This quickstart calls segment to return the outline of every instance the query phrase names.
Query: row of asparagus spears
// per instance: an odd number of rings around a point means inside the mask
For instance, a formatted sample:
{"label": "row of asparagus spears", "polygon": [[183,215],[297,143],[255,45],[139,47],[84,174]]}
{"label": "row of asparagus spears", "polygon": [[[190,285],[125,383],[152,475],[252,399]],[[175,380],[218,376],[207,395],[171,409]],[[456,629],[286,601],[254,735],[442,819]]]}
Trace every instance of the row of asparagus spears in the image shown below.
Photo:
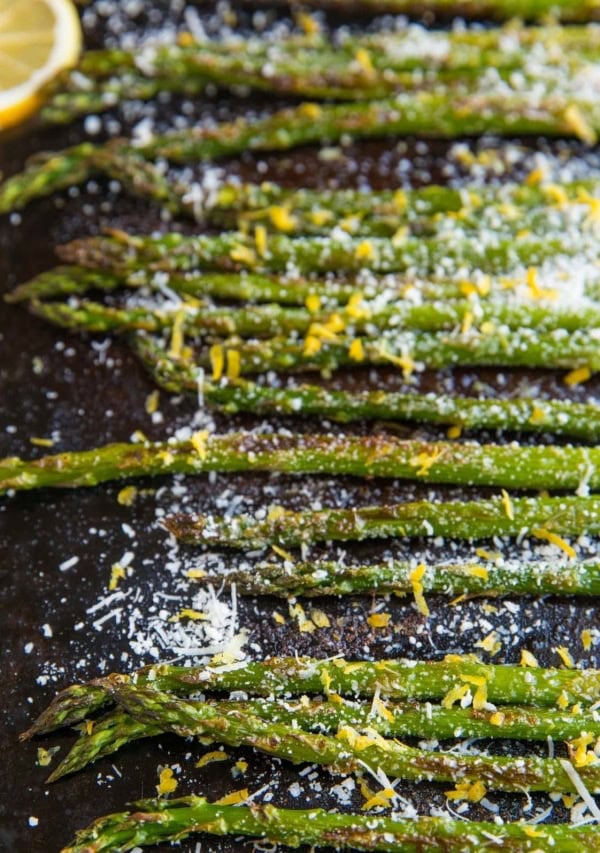
{"label": "row of asparagus spears", "polygon": [[[536,302],[466,299],[500,291],[507,280],[501,276],[466,282],[449,277],[424,284],[409,278],[370,284],[372,302],[364,300],[356,282],[278,278],[273,272],[288,262],[293,245],[305,253],[305,274],[313,274],[333,252],[337,264],[354,262],[357,244],[340,241],[334,248],[323,238],[270,237],[265,272],[208,272],[194,267],[249,263],[241,250],[256,251],[256,241],[238,234],[211,238],[187,238],[175,233],[149,239],[120,233],[77,241],[60,249],[61,257],[80,266],[59,267],[19,287],[8,299],[16,302],[28,299],[33,311],[60,325],[86,331],[169,331],[173,339],[175,325],[189,337],[234,335],[194,363],[181,349],[176,353],[159,339],[137,334],[132,344],[163,387],[200,393],[207,402],[228,412],[249,411],[259,414],[308,414],[346,421],[365,418],[404,419],[459,428],[499,428],[550,432],[595,443],[599,435],[598,406],[565,401],[485,400],[387,392],[330,391],[316,386],[281,388],[247,382],[232,376],[219,383],[225,365],[237,356],[237,373],[357,363],[350,341],[360,341],[361,361],[385,364],[416,356],[432,367],[456,363],[598,368],[598,303],[576,310],[549,307],[544,288],[529,280]],[[261,519],[172,518],[165,524],[182,541],[240,548],[355,540],[385,536],[451,536],[469,539],[528,532],[557,538],[573,558],[561,536],[595,532],[596,498],[584,497],[588,489],[597,489],[595,447],[521,447],[302,435],[289,437],[235,435],[197,436],[190,442],[111,446],[80,454],[62,454],[29,463],[13,458],[0,463],[0,491],[57,485],[91,485],[120,477],[212,471],[267,471],[397,477],[430,482],[510,488],[578,490],[581,497],[493,499],[488,501],[436,504],[431,502],[297,513],[275,512]],[[328,206],[338,216],[356,210],[362,215],[434,224],[439,217],[496,207],[500,216],[511,206],[514,220],[537,222],[555,206],[579,205],[594,210],[596,183],[589,181],[559,186],[532,183],[479,191],[432,187],[407,193],[381,193],[288,191],[276,186],[223,186],[206,210],[214,225],[239,215],[277,222],[282,210],[295,221]],[[536,561],[519,565],[520,581],[504,566],[436,565],[424,572],[423,590],[460,594],[519,591],[586,593],[595,589],[597,565],[578,562],[562,571]],[[411,591],[414,566],[399,563],[353,567],[311,564],[292,573],[271,566],[257,575],[233,574],[243,591],[281,594],[357,592],[372,589]],[[121,286],[179,293],[184,302],[166,310],[141,305],[121,308],[81,299],[91,289],[111,294]],[[339,324],[332,341],[324,338],[315,352],[306,352],[306,343],[282,334],[307,334],[316,326],[325,327],[335,317]],[[502,332],[457,333],[452,329],[471,316],[484,324],[502,325]],[[259,302],[242,308],[214,308],[196,300],[207,296]],[[429,298],[417,305],[398,297],[415,286]],[[424,243],[416,238],[408,256],[415,261]],[[202,366],[214,370],[211,383],[198,371]],[[243,336],[281,336],[255,342]],[[472,246],[478,239],[475,229],[464,245]],[[527,250],[520,260],[540,260]],[[553,249],[546,238],[543,252],[551,256]],[[379,237],[382,251],[390,249]]]}
{"label": "row of asparagus spears", "polygon": [[575,94],[563,94],[557,89],[534,103],[525,91],[497,94],[487,92],[461,93],[446,89],[431,91],[404,92],[393,98],[347,104],[322,104],[310,102],[279,110],[264,118],[242,119],[180,131],[174,130],[139,143],[128,140],[113,140],[106,144],[83,143],[63,151],[36,156],[24,171],[6,180],[0,187],[0,212],[4,213],[24,207],[33,199],[84,183],[95,174],[106,174],[121,181],[136,192],[144,193],[144,185],[151,187],[151,194],[167,208],[176,212],[193,209],[193,204],[183,201],[180,185],[165,176],[157,161],[165,160],[172,164],[191,165],[248,152],[284,151],[304,145],[319,143],[335,144],[348,138],[361,139],[411,135],[448,139],[492,133],[504,136],[544,135],[576,137],[589,144],[594,142],[600,126],[600,113],[596,99],[586,100]]}
{"label": "row of asparagus spears", "polygon": [[[596,28],[577,26],[559,28],[552,26],[525,28],[513,25],[507,29],[439,31],[428,32],[415,28],[352,35],[333,41],[318,33],[273,39],[267,37],[197,42],[185,33],[179,43],[144,47],[131,51],[116,49],[89,51],[82,58],[78,67],[52,82],[41,116],[44,121],[65,123],[81,115],[101,112],[124,100],[146,100],[168,91],[192,96],[203,93],[207,84],[283,95],[334,100],[363,101],[386,97],[400,91],[430,89],[436,86],[473,86],[486,69],[494,68],[499,77],[508,82],[515,73],[538,83],[553,71],[576,73],[599,59],[600,41]],[[535,62],[531,62],[531,48],[535,45]],[[423,71],[423,57],[428,57],[427,70]]]}
{"label": "row of asparagus spears", "polygon": [[[549,669],[483,664],[475,658],[451,656],[437,663],[393,660],[375,662],[276,658],[234,667],[185,667],[169,665],[150,666],[130,676],[113,675],[70,687],[58,694],[24,737],[46,733],[63,726],[80,723],[81,732],[72,749],[49,778],[55,780],[117,750],[134,740],[167,732],[236,747],[243,744],[295,763],[312,762],[342,773],[384,772],[386,777],[454,784],[459,797],[467,797],[470,786],[477,786],[476,800],[490,790],[514,792],[549,791],[590,795],[600,788],[598,765],[587,759],[587,746],[593,743],[600,730],[594,708],[600,694],[600,681],[596,670]],[[410,747],[392,738],[410,736],[426,737],[429,731],[434,738],[481,737],[567,740],[569,759],[475,755]],[[168,820],[157,834],[145,827],[145,817],[134,814],[105,818],[80,835],[72,850],[84,851],[93,838],[106,843],[90,849],[122,849],[125,839],[146,844],[173,837],[173,825]],[[408,831],[423,842],[422,827],[431,824],[432,838],[443,838],[448,826],[446,819],[419,819],[409,825],[400,824],[381,849],[405,850],[403,832]],[[206,807],[202,800],[155,801],[150,808],[179,813],[178,832],[198,830],[194,810]],[[562,837],[563,827],[545,826],[535,842],[552,844]],[[252,697],[243,701],[222,699],[219,694],[240,690]],[[599,830],[591,826],[577,842],[593,844]],[[519,824],[507,824],[507,837],[521,838]],[[105,714],[88,725],[83,723],[102,708]],[[186,698],[200,690],[206,695],[202,701]],[[477,839],[481,827],[475,822],[468,827]],[[577,702],[578,714],[566,709]],[[315,836],[301,834],[297,843]],[[192,810],[177,812],[184,804]]]}
{"label": "row of asparagus spears", "polygon": [[439,562],[427,567],[399,561],[354,566],[324,561],[303,563],[259,564],[253,572],[232,572],[225,582],[238,584],[242,593],[283,595],[356,594],[368,591],[413,593],[474,594],[598,594],[599,568],[596,561],[581,561],[563,537],[599,533],[600,502],[596,496],[584,496],[588,488],[595,488],[598,468],[596,448],[475,445],[440,442],[402,441],[388,437],[277,436],[242,434],[218,436],[199,434],[184,442],[109,445],[89,451],[57,454],[29,462],[11,457],[0,462],[0,491],[5,492],[42,487],[88,486],[116,479],[157,474],[250,471],[404,477],[429,482],[508,485],[520,488],[577,488],[581,494],[556,497],[512,497],[504,490],[501,497],[483,500],[434,502],[426,500],[397,504],[291,512],[275,506],[260,517],[249,515],[225,517],[179,515],[164,519],[167,529],[182,542],[220,548],[254,549],[304,546],[320,542],[351,542],[379,538],[447,537],[472,540],[503,536],[520,538],[525,535],[557,546],[573,561],[566,565],[543,561],[464,560],[457,563]]}
{"label": "row of asparagus spears", "polygon": [[[405,237],[298,236],[256,230],[254,235],[228,231],[217,237],[187,237],[177,233],[148,237],[120,232],[78,240],[60,248],[59,253],[71,266],[59,267],[19,287],[9,298],[14,302],[28,298],[33,311],[59,325],[85,331],[159,331],[175,328],[188,338],[221,338],[220,362],[236,361],[235,374],[302,369],[327,370],[356,363],[414,365],[438,368],[453,365],[496,365],[598,370],[598,309],[593,300],[599,284],[592,277],[587,286],[588,302],[572,308],[551,307],[557,291],[538,279],[537,266],[579,255],[593,263],[596,254],[594,233],[585,226],[597,207],[594,181],[557,187],[516,186],[481,193],[433,188],[408,194],[321,193],[321,204],[359,220],[380,215],[396,229],[419,216],[417,229],[434,228],[434,235]],[[277,187],[236,187],[227,185],[207,210],[216,223],[230,215],[270,217],[276,231],[303,215],[314,215],[319,193],[308,191],[287,192]],[[167,359],[159,340],[137,335],[133,345],[161,382],[171,389],[189,387],[194,368],[192,361]],[[83,298],[90,288],[112,294],[120,285],[178,294],[184,300],[163,308],[140,302],[118,307]],[[208,307],[203,300],[212,297],[265,303],[236,309]],[[197,355],[196,368],[214,368],[215,350],[204,347]],[[367,284],[367,298],[352,277],[367,268],[379,276]],[[461,218],[460,230],[445,233],[443,222],[454,213]],[[537,300],[523,305],[505,295],[512,288]],[[491,240],[485,215],[504,224]],[[459,274],[466,268],[480,270],[472,283]],[[334,271],[347,280],[312,279]],[[463,227],[467,207],[474,210],[472,226]],[[576,226],[563,208],[577,208]],[[485,302],[471,298],[492,292],[495,298]],[[61,295],[72,297],[67,303],[46,300]],[[291,267],[300,280],[282,277]],[[405,296],[416,295],[422,304],[411,304]],[[533,226],[523,234],[519,229],[524,223]],[[527,273],[513,273],[528,265]]]}

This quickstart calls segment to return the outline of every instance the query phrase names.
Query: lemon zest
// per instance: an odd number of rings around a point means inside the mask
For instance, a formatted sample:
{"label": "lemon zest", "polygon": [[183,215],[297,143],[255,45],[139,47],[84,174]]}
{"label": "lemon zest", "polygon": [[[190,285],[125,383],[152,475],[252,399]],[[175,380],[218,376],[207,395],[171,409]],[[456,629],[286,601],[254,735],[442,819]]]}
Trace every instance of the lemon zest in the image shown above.
{"label": "lemon zest", "polygon": [[215,801],[215,804],[222,805],[235,805],[247,801],[249,797],[249,790],[246,788],[231,793]]}
{"label": "lemon zest", "polygon": [[577,368],[571,371],[564,377],[563,381],[567,386],[572,387],[583,383],[590,379],[592,375],[591,369],[584,365],[583,367]]}
{"label": "lemon zest", "polygon": [[125,579],[126,575],[126,572],[124,567],[118,563],[114,563],[111,568],[111,572],[108,587],[109,591],[113,591],[117,589],[120,580]]}
{"label": "lemon zest", "polygon": [[241,371],[241,358],[239,350],[232,349],[227,351],[226,356],[226,361],[227,365],[226,370],[226,375],[229,380],[234,381],[239,378]]}
{"label": "lemon zest", "polygon": [[507,518],[512,521],[514,520],[514,511],[512,503],[510,497],[508,493],[504,488],[500,491],[502,496],[501,501],[505,511]]}
{"label": "lemon zest", "polygon": [[558,655],[566,668],[575,668],[575,663],[567,647],[563,646],[558,646],[553,649]]}
{"label": "lemon zest", "polygon": [[229,758],[228,754],[222,750],[215,750],[205,754],[196,762],[195,767],[200,768],[205,766],[211,763],[223,761]]}
{"label": "lemon zest", "polygon": [[165,767],[159,772],[159,783],[156,787],[158,795],[161,796],[172,793],[176,790],[178,783],[174,776],[173,768]]}
{"label": "lemon zest", "polygon": [[133,503],[137,495],[137,488],[132,485],[123,488],[118,492],[117,497],[117,501],[120,505],[125,506],[131,506]]}
{"label": "lemon zest", "polygon": [[223,375],[225,364],[225,351],[222,344],[213,344],[209,350],[209,358],[212,370],[212,379],[216,381],[220,380]]}
{"label": "lemon zest", "polygon": [[520,666],[525,667],[538,667],[539,663],[533,654],[527,650],[523,649],[521,652],[520,662]]}
{"label": "lemon zest", "polygon": [[391,619],[391,613],[372,613],[367,618],[367,622],[372,628],[377,629],[387,628],[389,626]]}
{"label": "lemon zest", "polygon": [[534,528],[531,532],[534,537],[547,541],[561,550],[571,559],[576,559],[577,553],[570,544],[557,534],[544,528]]}
{"label": "lemon zest", "polygon": [[417,608],[422,615],[426,617],[430,616],[430,611],[424,596],[424,589],[422,581],[426,571],[426,566],[422,563],[409,573],[409,578]]}
{"label": "lemon zest", "polygon": [[467,781],[457,782],[455,789],[445,792],[446,799],[455,800],[466,800],[472,802],[479,802],[487,793],[485,786],[480,780],[473,783]]}

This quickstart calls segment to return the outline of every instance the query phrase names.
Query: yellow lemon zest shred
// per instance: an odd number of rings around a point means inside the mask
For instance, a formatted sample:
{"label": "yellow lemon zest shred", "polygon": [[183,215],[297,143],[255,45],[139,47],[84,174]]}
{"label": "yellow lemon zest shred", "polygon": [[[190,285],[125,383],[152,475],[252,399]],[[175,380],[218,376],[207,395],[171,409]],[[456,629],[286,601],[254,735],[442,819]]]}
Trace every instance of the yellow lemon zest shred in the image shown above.
{"label": "yellow lemon zest shred", "polygon": [[560,549],[571,559],[576,559],[577,553],[573,547],[561,537],[557,534],[544,528],[534,528],[531,532],[534,537],[547,541]]}

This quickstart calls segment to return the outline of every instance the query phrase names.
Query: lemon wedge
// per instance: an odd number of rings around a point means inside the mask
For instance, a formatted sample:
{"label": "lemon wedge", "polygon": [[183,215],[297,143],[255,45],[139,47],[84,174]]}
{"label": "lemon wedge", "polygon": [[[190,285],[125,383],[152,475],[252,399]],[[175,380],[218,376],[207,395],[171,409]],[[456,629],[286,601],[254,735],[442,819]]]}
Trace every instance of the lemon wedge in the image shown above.
{"label": "lemon wedge", "polygon": [[21,122],[36,110],[40,103],[39,90],[61,70],[77,63],[82,42],[79,18],[71,0],[0,0],[0,130]]}

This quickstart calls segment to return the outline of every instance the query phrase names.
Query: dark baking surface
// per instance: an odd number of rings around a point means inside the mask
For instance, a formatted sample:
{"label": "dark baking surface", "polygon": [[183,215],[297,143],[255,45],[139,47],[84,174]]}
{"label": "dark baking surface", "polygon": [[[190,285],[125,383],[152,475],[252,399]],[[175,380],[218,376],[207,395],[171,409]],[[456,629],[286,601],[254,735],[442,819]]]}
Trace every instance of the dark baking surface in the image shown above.
{"label": "dark baking surface", "polygon": [[[324,772],[299,777],[297,770],[248,750],[237,750],[232,760],[196,770],[193,766],[205,748],[172,737],[140,742],[48,788],[44,783],[47,770],[36,765],[37,746],[60,745],[62,758],[72,737],[64,732],[22,745],[17,738],[60,686],[112,670],[127,669],[150,661],[132,654],[125,625],[110,620],[96,631],[86,610],[105,594],[110,567],[128,548],[134,552],[134,575],[125,584],[139,588],[143,608],[171,583],[163,570],[169,544],[155,517],[166,496],[156,494],[157,482],[147,481],[145,492],[132,507],[119,506],[116,497],[122,483],[75,491],[47,491],[0,500],[0,594],[2,602],[2,755],[0,822],[0,851],[53,851],[68,843],[76,828],[139,797],[154,794],[159,764],[182,765],[177,794],[196,792],[214,798],[244,786],[253,792],[267,785],[276,804],[340,806],[329,789],[340,780]],[[114,440],[127,440],[136,428],[157,439],[190,422],[195,410],[194,400],[174,401],[161,393],[162,425],[153,425],[143,406],[154,386],[122,343],[112,340],[105,360],[83,337],[60,332],[28,314],[23,308],[0,304],[0,455],[42,455],[29,438],[60,433],[54,450],[86,448]],[[580,630],[599,626],[596,601],[552,598],[493,602],[495,613],[481,599],[453,607],[443,598],[429,597],[432,616],[426,621],[408,599],[391,598],[384,608],[392,614],[393,629],[375,631],[365,622],[375,602],[369,597],[317,602],[329,617],[332,627],[300,634],[293,619],[280,626],[273,621],[274,608],[287,615],[287,605],[270,598],[239,601],[240,625],[248,629],[251,657],[273,654],[345,655],[354,658],[396,656],[441,657],[445,652],[468,653],[492,629],[515,632],[493,661],[517,661],[524,647],[546,665],[559,663],[552,647],[566,644],[583,665],[600,665],[600,654],[581,649]],[[97,188],[31,205],[16,225],[5,218],[0,222],[0,281],[3,292],[52,264],[54,245],[109,225],[144,231],[159,225],[158,211],[149,204],[113,195],[102,181]],[[324,163],[313,149],[270,157],[246,157],[225,164],[226,172],[258,181],[266,176],[291,185],[397,186],[400,159],[410,160],[409,175],[415,182],[428,173],[441,181],[447,146],[408,142],[403,151],[390,141],[351,146],[336,163]],[[359,482],[352,479],[221,476],[212,488],[203,476],[189,480],[185,506],[204,511],[215,510],[215,496],[229,484],[249,510],[274,499],[296,509],[319,497],[324,504],[402,500],[432,489],[393,482]],[[451,382],[464,393],[546,393],[568,396],[559,374],[481,371],[476,375],[467,371],[418,376],[419,387],[444,389]],[[10,174],[31,151],[62,146],[82,137],[81,126],[58,130],[23,129],[0,143],[0,168]],[[398,789],[424,814],[444,804],[443,787],[399,785]],[[253,844],[197,837],[181,844],[184,850],[251,850]],[[527,798],[492,796],[505,817],[520,817]],[[355,550],[356,554],[409,553],[405,547],[373,544]],[[600,391],[599,380],[568,392],[575,400]],[[243,779],[232,779],[232,764],[243,755],[250,767]],[[374,384],[374,375],[365,371],[345,378],[346,384]],[[214,418],[218,428],[253,424],[252,420]],[[376,375],[390,387],[402,385],[396,373],[387,371]],[[222,99],[217,108],[221,115],[240,107],[239,102]],[[490,819],[482,806],[471,806],[467,815]],[[80,561],[65,572],[57,567],[75,554]],[[537,797],[531,812],[549,806],[548,798]],[[103,31],[97,28],[88,34],[91,43],[100,43]],[[435,489],[437,495],[460,496],[460,489]],[[402,434],[431,434],[396,425]],[[122,527],[125,522],[135,530],[134,544]],[[297,781],[301,786],[299,797],[288,790]],[[320,429],[320,425],[306,420],[304,429]],[[553,818],[568,816],[556,806]],[[363,798],[356,794],[352,803],[359,808]],[[40,822],[30,828],[30,815]]]}

